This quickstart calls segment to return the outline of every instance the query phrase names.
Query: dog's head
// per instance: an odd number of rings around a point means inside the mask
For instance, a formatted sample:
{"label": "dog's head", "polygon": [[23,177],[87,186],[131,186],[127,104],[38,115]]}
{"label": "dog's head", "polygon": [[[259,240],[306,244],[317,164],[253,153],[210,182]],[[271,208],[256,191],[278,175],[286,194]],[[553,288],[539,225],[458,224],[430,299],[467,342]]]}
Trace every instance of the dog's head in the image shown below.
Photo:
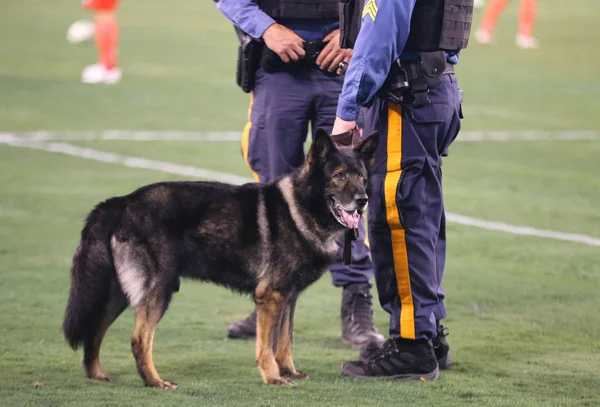
{"label": "dog's head", "polygon": [[376,132],[364,139],[355,146],[343,147],[337,147],[326,132],[320,129],[317,132],[308,154],[307,161],[309,168],[314,172],[318,174],[323,186],[323,196],[333,217],[343,226],[352,229],[357,228],[362,214],[368,207],[369,173],[379,142],[379,134]]}

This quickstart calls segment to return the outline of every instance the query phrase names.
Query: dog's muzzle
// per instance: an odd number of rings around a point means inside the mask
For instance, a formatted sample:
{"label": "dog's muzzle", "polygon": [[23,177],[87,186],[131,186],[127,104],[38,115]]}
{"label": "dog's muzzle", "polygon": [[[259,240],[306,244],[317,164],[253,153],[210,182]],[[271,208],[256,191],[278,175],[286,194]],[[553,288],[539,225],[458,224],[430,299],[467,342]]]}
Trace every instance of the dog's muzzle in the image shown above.
{"label": "dog's muzzle", "polygon": [[345,227],[352,229],[358,228],[359,223],[362,212],[361,208],[357,204],[353,210],[349,210],[345,208],[338,202],[333,198],[332,199],[330,205],[330,209],[337,221]]}

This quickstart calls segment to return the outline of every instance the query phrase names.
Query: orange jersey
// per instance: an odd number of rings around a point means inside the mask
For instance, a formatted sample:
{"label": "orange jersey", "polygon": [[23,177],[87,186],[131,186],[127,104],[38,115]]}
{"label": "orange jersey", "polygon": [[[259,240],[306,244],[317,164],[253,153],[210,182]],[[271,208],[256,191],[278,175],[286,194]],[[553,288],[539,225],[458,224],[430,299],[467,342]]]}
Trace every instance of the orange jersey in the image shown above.
{"label": "orange jersey", "polygon": [[119,0],[83,0],[83,6],[86,8],[98,11],[115,11],[118,6]]}

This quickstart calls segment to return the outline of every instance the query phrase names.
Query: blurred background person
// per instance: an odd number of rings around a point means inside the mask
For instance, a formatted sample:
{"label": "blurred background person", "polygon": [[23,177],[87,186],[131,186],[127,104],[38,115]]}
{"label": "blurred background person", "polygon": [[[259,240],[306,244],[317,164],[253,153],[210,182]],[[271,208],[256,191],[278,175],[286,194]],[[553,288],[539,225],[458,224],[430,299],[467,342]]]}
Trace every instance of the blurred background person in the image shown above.
{"label": "blurred background person", "polygon": [[100,83],[109,84],[116,84],[122,79],[122,73],[118,66],[118,61],[117,57],[119,37],[119,30],[116,15],[119,0],[83,0],[83,6],[95,12],[95,23],[94,34],[98,55],[98,63],[89,66],[84,69],[81,76],[81,81],[84,83],[96,84]]}
{"label": "blurred background person", "polygon": [[[521,0],[518,22],[518,32],[516,38],[516,45],[522,49],[534,49],[539,48],[539,43],[537,39],[533,37],[533,31],[537,10],[536,0]],[[492,42],[493,32],[500,16],[503,12],[508,4],[509,0],[491,0],[485,9],[481,23],[475,35],[476,41],[481,44],[489,44]]]}

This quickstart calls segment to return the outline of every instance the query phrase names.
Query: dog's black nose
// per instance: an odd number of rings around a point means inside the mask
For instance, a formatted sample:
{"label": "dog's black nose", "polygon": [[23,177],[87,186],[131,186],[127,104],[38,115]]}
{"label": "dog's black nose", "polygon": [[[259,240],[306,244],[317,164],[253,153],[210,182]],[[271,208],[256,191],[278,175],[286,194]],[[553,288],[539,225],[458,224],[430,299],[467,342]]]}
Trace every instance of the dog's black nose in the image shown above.
{"label": "dog's black nose", "polygon": [[355,199],[356,202],[358,207],[364,208],[368,203],[368,198],[366,194],[359,194],[361,195],[357,195]]}

